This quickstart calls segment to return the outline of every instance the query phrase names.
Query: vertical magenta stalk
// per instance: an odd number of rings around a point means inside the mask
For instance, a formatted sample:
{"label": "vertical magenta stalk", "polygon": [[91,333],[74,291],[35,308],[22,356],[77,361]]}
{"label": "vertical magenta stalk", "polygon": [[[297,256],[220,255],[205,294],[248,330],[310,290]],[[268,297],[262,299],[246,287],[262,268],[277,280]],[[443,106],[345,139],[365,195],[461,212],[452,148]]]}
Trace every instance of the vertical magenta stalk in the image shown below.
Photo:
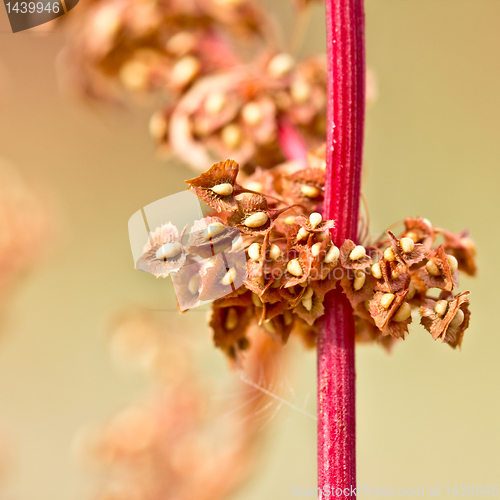
{"label": "vertical magenta stalk", "polygon": [[[365,106],[365,74],[364,17],[363,0],[326,0],[328,75],[328,92],[326,172],[324,214],[326,219],[336,219],[336,225],[332,232],[333,241],[339,246],[348,238],[356,242],[359,206]],[[325,301],[326,313],[320,328],[318,343],[318,487],[341,488],[344,492],[335,498],[352,498],[349,488],[356,486],[355,433],[355,410],[354,319],[351,307],[344,294],[338,288],[328,294]]]}

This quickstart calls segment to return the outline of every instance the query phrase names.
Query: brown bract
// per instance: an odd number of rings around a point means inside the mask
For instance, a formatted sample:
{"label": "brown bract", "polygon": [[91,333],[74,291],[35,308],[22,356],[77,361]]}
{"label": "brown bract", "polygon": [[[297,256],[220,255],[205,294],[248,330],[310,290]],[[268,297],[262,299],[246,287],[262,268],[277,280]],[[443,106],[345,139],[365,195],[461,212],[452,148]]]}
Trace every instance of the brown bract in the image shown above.
{"label": "brown bract", "polygon": [[303,299],[294,309],[294,312],[308,324],[312,326],[316,321],[319,317],[323,316],[325,310],[323,303],[323,299],[319,297],[315,294],[313,294],[311,307],[309,309],[305,307]]}
{"label": "brown bract", "polygon": [[404,289],[408,289],[411,278],[408,266],[405,262],[397,261],[389,262],[385,258],[381,258],[378,262],[381,271],[382,277],[381,279],[377,280],[375,287],[377,291],[388,292],[393,293]]}
{"label": "brown bract", "polygon": [[356,246],[356,245],[352,240],[346,239],[340,248],[340,259],[343,269],[355,269],[359,270],[368,268],[374,263],[367,253],[363,258],[353,260],[349,256]]}
{"label": "brown bract", "polygon": [[[195,178],[185,181],[201,200],[205,201],[209,206],[215,209],[219,212],[223,210],[234,211],[238,208],[235,198],[238,187],[235,183],[239,168],[238,164],[232,160],[225,161],[216,163],[206,172]],[[216,192],[218,185],[227,188],[228,194],[219,194]]]}
{"label": "brown bract", "polygon": [[437,314],[435,308],[437,301],[430,298],[425,300],[421,307],[421,323],[431,334],[434,340],[441,338],[442,342],[449,344],[453,348],[460,347],[463,339],[464,332],[469,327],[470,315],[468,297],[470,291],[465,291],[454,297],[450,294],[442,294],[441,300],[447,300],[448,302],[446,313],[442,315]]}
{"label": "brown bract", "polygon": [[428,248],[430,248],[436,238],[436,234],[434,229],[431,223],[427,219],[419,218],[406,218],[404,222],[406,230],[400,237],[412,237],[416,243],[420,243],[424,244]]}
{"label": "brown bract", "polygon": [[[164,278],[168,277],[170,273],[177,271],[182,267],[186,259],[186,253],[182,244],[182,240],[186,227],[183,230],[180,236],[176,227],[169,222],[157,228],[151,233],[148,241],[143,250],[143,255],[136,261],[136,268],[147,272],[155,276]],[[156,258],[157,251],[164,245],[169,243],[178,244],[179,248],[179,253],[170,258]]]}
{"label": "brown bract", "polygon": [[407,294],[407,290],[394,294],[395,296],[388,308],[382,306],[383,298],[386,294],[377,291],[369,304],[369,311],[377,327],[381,330],[383,335],[391,335],[392,337],[404,339],[407,332],[408,334],[408,326],[412,321],[411,316],[404,321],[398,322],[394,321],[393,318],[396,314],[403,303]]}
{"label": "brown bract", "polygon": [[439,270],[440,274],[436,276],[431,275],[425,267],[422,267],[419,271],[419,276],[420,278],[427,288],[438,288],[450,292],[454,286],[458,286],[458,270],[452,275],[446,252],[443,245],[440,245],[436,251],[431,252],[428,256],[428,260],[432,260]]}
{"label": "brown bract", "polygon": [[252,235],[264,235],[272,229],[274,220],[289,208],[279,209],[273,209],[269,208],[266,198],[262,195],[254,194],[244,194],[241,199],[237,200],[237,209],[228,219],[228,224],[237,227],[242,233]]}
{"label": "brown bract", "polygon": [[209,324],[213,331],[213,339],[216,346],[220,348],[234,361],[238,362],[241,351],[244,351],[248,346],[248,341],[246,341],[246,330],[253,318],[253,307],[237,306],[229,307],[213,307],[211,319]]}
{"label": "brown bract", "polygon": [[474,242],[470,237],[469,231],[465,230],[457,234],[446,230],[441,230],[445,240],[444,243],[444,247],[447,254],[452,255],[457,259],[459,271],[462,271],[471,276],[475,276],[477,271],[476,258],[476,246]]}
{"label": "brown bract", "polygon": [[283,199],[290,204],[302,205],[308,211],[315,211],[323,203],[324,175],[324,171],[317,168],[305,168],[298,171],[283,178]]}
{"label": "brown bract", "polygon": [[200,305],[199,297],[202,283],[202,278],[205,273],[206,262],[199,262],[192,256],[188,255],[184,265],[177,271],[171,273],[171,277],[174,287],[179,310],[182,312],[191,309]]}
{"label": "brown bract", "polygon": [[[363,271],[354,271],[348,270],[343,273],[340,283],[343,291],[347,297],[353,309],[357,310],[358,306],[363,304],[366,300],[370,300],[374,294],[374,284],[375,280],[371,275],[366,273]],[[357,273],[365,273],[365,281],[363,285],[359,290],[355,290],[354,285],[354,280]]]}
{"label": "brown bract", "polygon": [[407,264],[407,266],[411,266],[420,262],[425,259],[429,249],[426,249],[425,245],[419,243],[415,243],[413,250],[409,253],[405,253],[401,245],[400,239],[397,239],[391,231],[388,231],[387,233],[389,237],[391,246],[398,260]]}
{"label": "brown bract", "polygon": [[323,220],[315,226],[312,225],[309,218],[302,214],[295,218],[295,223],[302,227],[311,233],[319,233],[323,232],[328,231],[335,226],[335,220]]}
{"label": "brown bract", "polygon": [[210,259],[205,265],[199,297],[200,301],[213,300],[226,296],[234,292],[241,287],[247,278],[247,270],[243,250],[239,253],[221,252]]}

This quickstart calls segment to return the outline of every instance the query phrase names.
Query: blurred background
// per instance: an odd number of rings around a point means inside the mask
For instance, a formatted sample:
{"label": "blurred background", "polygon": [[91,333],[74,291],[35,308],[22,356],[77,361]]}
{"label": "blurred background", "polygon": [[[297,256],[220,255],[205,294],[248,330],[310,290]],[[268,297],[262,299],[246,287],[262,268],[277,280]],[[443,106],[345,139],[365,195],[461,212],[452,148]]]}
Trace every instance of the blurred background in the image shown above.
{"label": "blurred background", "polygon": [[[381,232],[390,224],[407,216],[421,216],[453,231],[469,228],[478,246],[479,278],[462,277],[460,290],[471,289],[472,320],[460,352],[435,342],[415,320],[408,338],[389,355],[375,345],[357,348],[357,425],[358,483],[375,487],[425,487],[440,485],[442,496],[447,485],[492,485],[500,483],[499,369],[500,335],[497,314],[498,227],[500,171],[500,34],[498,30],[500,3],[495,0],[366,0],[368,66],[377,74],[379,98],[368,110],[363,190],[370,209],[372,235]],[[206,308],[178,315],[171,283],[134,270],[126,222],[141,207],[185,188],[184,179],[192,177],[192,171],[176,162],[157,159],[148,131],[149,106],[115,110],[89,106],[69,97],[58,85],[54,64],[65,39],[61,32],[10,34],[7,16],[2,8],[0,32],[0,156],[14,164],[28,184],[51,194],[61,220],[50,257],[19,285],[3,313],[0,349],[0,428],[5,437],[9,466],[3,494],[7,499],[62,500],[87,498],[92,479],[75,454],[75,438],[83,427],[100,423],[142,393],[148,386],[147,376],[117,371],[110,356],[104,328],[111,314],[140,303],[153,310],[172,330],[195,340],[208,369],[222,379],[233,377],[222,354],[213,350],[206,322]],[[316,421],[285,405],[269,422],[263,420],[268,437],[255,474],[233,497],[238,500],[290,498],[292,485],[308,488],[316,485]],[[311,414],[315,413],[315,354],[293,341],[285,348],[291,352],[286,398]],[[315,6],[303,54],[322,51],[325,44],[322,6]],[[270,7],[288,29],[291,22],[290,5],[275,0]]]}

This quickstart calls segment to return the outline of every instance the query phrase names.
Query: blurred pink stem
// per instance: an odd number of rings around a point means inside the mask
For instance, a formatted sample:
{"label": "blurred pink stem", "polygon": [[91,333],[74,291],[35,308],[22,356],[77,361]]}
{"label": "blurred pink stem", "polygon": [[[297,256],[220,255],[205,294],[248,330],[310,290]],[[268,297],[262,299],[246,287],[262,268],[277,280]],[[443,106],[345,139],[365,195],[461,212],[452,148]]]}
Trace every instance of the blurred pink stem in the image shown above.
{"label": "blurred pink stem", "polygon": [[307,148],[304,141],[295,127],[285,120],[279,122],[278,137],[281,150],[285,158],[289,161],[300,161],[304,163],[304,167],[306,167]]}
{"label": "blurred pink stem", "polygon": [[[328,90],[326,172],[324,203],[325,218],[336,220],[336,225],[332,232],[333,241],[339,247],[346,238],[356,241],[359,205],[364,123],[365,87],[364,10],[362,0],[326,0],[328,71]],[[338,288],[328,294],[325,301],[326,313],[320,328],[318,339],[318,487],[333,489],[342,488],[342,494],[334,496],[341,499],[353,498],[352,488],[356,486],[355,429],[355,374],[354,343],[355,331],[353,311],[345,295]]]}

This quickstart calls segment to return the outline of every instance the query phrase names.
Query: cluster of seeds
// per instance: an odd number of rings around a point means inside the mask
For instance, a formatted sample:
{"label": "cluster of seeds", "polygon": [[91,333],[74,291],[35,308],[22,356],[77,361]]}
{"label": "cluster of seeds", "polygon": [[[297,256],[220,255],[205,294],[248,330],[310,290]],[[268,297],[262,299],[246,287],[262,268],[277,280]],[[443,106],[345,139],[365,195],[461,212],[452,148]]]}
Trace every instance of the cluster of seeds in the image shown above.
{"label": "cluster of seeds", "polygon": [[254,171],[256,166],[271,168],[288,157],[297,156],[297,152],[289,151],[290,143],[301,145],[304,154],[307,147],[315,148],[324,141],[326,112],[326,60],[322,57],[313,57],[297,63],[289,54],[272,52],[261,55],[253,64],[237,67],[215,76],[206,78],[187,92],[175,108],[169,113],[170,108],[160,111],[153,119],[168,117],[169,125],[168,130],[159,127],[159,134],[152,132],[159,144],[170,145],[175,154],[197,169],[205,169],[213,158],[234,158],[247,173]]}
{"label": "cluster of seeds", "polygon": [[[150,118],[149,130],[160,152],[168,155],[172,153],[197,170],[202,171],[213,162],[230,157],[236,160],[244,172],[251,173],[256,167],[271,168],[287,159],[304,159],[307,151],[316,148],[326,140],[326,57],[322,54],[297,61],[281,43],[283,38],[270,14],[260,7],[256,0],[167,0],[160,2],[137,0],[94,0],[79,8],[79,15],[62,18],[67,27],[68,41],[61,58],[65,86],[86,97],[120,103],[128,96],[138,96],[143,103],[145,94],[159,94],[159,108]],[[306,16],[304,6],[310,1],[300,0],[296,2],[296,16]],[[374,86],[370,77],[367,83],[367,99],[372,95]]]}
{"label": "cluster of seeds", "polygon": [[67,26],[69,41],[63,59],[65,70],[72,86],[86,96],[93,98],[115,99],[120,88],[135,92],[148,92],[166,89],[170,96],[178,97],[200,77],[232,67],[242,62],[236,49],[237,43],[254,48],[255,44],[270,44],[272,30],[267,16],[253,0],[166,0],[158,3],[140,0],[95,0],[79,7],[79,15],[62,20]]}
{"label": "cluster of seeds", "polygon": [[[403,232],[397,237],[390,231],[373,243],[366,237],[359,245],[350,240],[332,241],[330,231],[336,221],[322,219],[324,175],[324,147],[309,154],[309,167],[303,168],[299,163],[286,163],[269,170],[258,170],[238,184],[238,164],[231,160],[217,163],[198,177],[187,181],[191,190],[214,210],[214,214],[193,226],[187,244],[183,245],[176,228],[168,224],[156,230],[154,244],[149,242],[137,266],[147,270],[157,267],[157,275],[172,274],[180,303],[194,307],[204,300],[214,300],[211,326],[216,344],[233,359],[238,359],[239,353],[249,347],[247,328],[256,323],[275,339],[285,343],[293,332],[303,337],[309,346],[315,343],[318,320],[324,313],[324,294],[339,286],[351,303],[356,319],[357,340],[376,341],[389,348],[397,339],[404,339],[412,319],[412,309],[420,310],[422,324],[431,334],[454,348],[460,345],[469,321],[468,292],[453,295],[460,270],[475,275],[475,247],[467,232],[457,234],[435,227],[426,218],[405,219]],[[193,254],[210,260],[193,262]],[[438,289],[435,299],[428,295],[429,289]],[[238,258],[244,253],[244,267]],[[435,244],[438,236],[442,238],[442,244]],[[170,236],[167,242],[165,230]]]}

